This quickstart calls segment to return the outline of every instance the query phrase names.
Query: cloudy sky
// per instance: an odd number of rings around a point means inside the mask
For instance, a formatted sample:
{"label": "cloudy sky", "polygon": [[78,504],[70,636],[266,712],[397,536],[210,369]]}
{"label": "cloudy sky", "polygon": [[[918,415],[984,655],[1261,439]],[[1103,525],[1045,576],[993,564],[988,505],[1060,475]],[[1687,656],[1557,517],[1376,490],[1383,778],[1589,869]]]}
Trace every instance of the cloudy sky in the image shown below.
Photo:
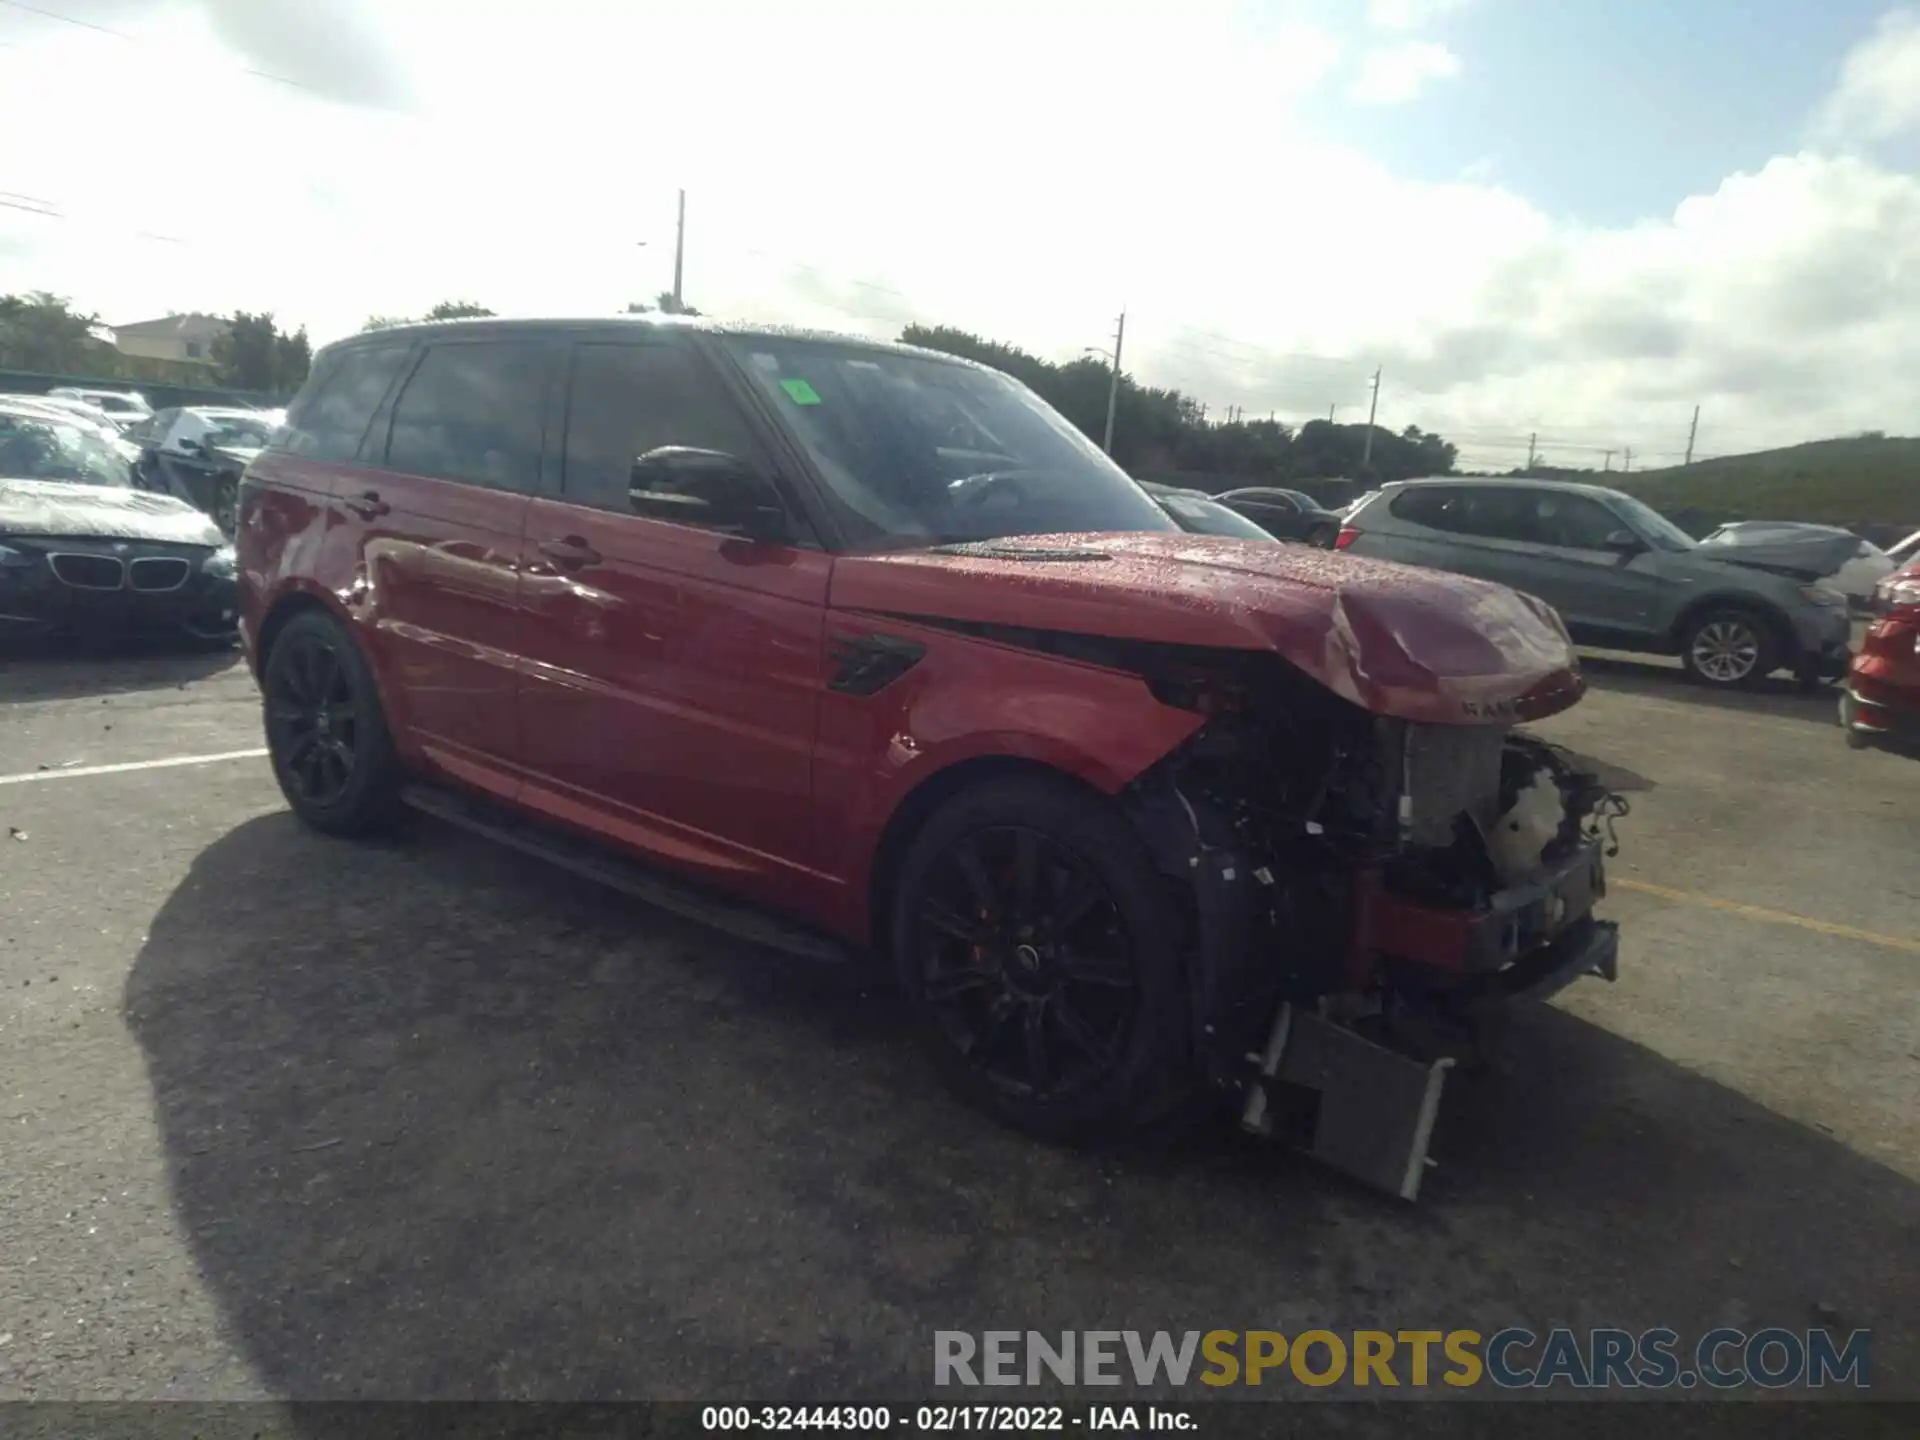
{"label": "cloudy sky", "polygon": [[954,324],[1061,359],[1109,342],[1116,312],[1128,309],[1126,368],[1146,382],[1181,386],[1221,411],[1360,419],[1374,366],[1383,367],[1380,423],[1441,429],[1477,464],[1518,464],[1533,433],[1550,461],[1677,462],[1697,403],[1702,455],[1868,429],[1913,434],[1920,395],[1920,11],[1875,0],[740,0],[0,0],[0,290],[51,289],[119,324],[179,309],[269,309],[323,340],[448,297],[473,297],[504,313],[609,313],[670,283],[676,189],[689,192],[686,298],[709,312],[891,335],[906,320]]}

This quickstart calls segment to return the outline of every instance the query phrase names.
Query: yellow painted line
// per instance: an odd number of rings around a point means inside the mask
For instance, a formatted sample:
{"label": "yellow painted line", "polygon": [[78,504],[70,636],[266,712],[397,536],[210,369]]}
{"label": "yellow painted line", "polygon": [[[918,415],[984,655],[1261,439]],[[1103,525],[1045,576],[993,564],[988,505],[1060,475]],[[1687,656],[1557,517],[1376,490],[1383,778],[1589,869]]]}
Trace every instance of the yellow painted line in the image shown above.
{"label": "yellow painted line", "polygon": [[1895,936],[1763,907],[1717,898],[1646,882],[1609,876],[1609,886],[1642,893],[1676,902],[1714,909],[1759,921],[1796,927],[1826,935],[1853,940],[1920,955],[1920,938]]}

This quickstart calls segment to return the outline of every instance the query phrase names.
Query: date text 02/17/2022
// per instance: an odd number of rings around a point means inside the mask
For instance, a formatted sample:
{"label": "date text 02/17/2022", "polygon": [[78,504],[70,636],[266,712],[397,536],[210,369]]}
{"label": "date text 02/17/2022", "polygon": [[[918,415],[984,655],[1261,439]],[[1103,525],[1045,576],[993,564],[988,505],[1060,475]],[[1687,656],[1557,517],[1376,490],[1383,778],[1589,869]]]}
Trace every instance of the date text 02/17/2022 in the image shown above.
{"label": "date text 02/17/2022", "polygon": [[909,1433],[1117,1431],[1142,1430],[1165,1432],[1193,1431],[1199,1427],[1190,1411],[1160,1406],[1123,1404],[1078,1406],[1044,1405],[968,1405],[940,1404],[911,1407],[879,1405],[805,1406],[705,1406],[700,1414],[703,1431],[772,1432],[830,1430],[877,1433],[896,1429]]}

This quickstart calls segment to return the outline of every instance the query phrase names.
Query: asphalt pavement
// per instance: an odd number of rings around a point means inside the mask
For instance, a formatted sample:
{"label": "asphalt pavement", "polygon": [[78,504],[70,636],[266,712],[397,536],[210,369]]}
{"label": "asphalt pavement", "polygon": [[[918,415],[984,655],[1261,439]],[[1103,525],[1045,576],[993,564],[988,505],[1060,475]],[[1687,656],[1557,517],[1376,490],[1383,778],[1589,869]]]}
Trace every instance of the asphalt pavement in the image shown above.
{"label": "asphalt pavement", "polygon": [[1920,1395],[1920,761],[1845,749],[1827,695],[1707,696],[1658,663],[1594,661],[1592,696],[1544,730],[1600,762],[1632,802],[1604,911],[1624,927],[1619,983],[1586,982],[1517,1018],[1502,1072],[1450,1084],[1426,1189],[1417,1207],[1384,1199],[1223,1127],[1150,1152],[1087,1156],[1000,1131],[939,1090],[888,1002],[425,821],[376,846],[327,841],[294,824],[266,770],[253,685],[231,655],[0,661],[0,1398],[908,1398],[928,1391],[934,1330],[1673,1327],[1871,1328],[1876,1394]]}

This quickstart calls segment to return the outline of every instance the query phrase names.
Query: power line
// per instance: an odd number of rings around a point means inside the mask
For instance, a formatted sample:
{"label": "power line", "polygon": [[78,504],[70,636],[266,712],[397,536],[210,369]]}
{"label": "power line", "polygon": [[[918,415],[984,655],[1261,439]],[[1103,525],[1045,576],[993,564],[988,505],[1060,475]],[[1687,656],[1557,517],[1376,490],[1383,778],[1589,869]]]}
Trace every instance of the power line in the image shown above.
{"label": "power line", "polygon": [[124,39],[131,40],[137,38],[127,33],[104,25],[51,11],[17,0],[0,0],[0,4],[31,14]]}
{"label": "power line", "polygon": [[[92,21],[46,9],[20,0],[0,0],[1,5],[46,19],[67,24],[134,44],[151,44],[148,37]],[[330,101],[336,98],[317,87],[268,71],[242,66],[243,73],[319,96]],[[389,113],[416,119],[422,118],[414,112],[387,105],[373,105]]]}

